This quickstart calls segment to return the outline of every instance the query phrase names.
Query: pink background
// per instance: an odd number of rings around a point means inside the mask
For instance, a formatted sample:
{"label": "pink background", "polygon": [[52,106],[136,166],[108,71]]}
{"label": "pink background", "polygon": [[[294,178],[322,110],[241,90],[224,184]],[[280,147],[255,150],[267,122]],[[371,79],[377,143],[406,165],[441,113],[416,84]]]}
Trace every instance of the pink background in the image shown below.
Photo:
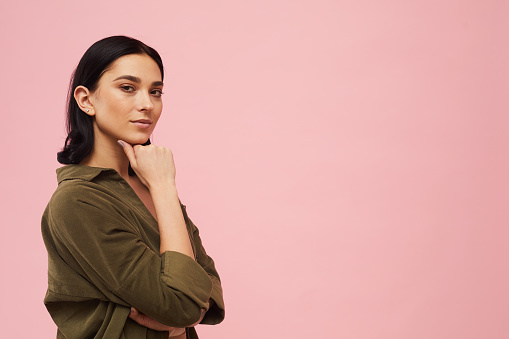
{"label": "pink background", "polygon": [[69,77],[84,51],[94,42],[109,35],[126,34],[140,39],[160,51],[167,69],[163,116],[152,140],[174,150],[180,196],[198,227],[223,279],[227,316],[221,326],[198,326],[202,338],[463,338],[509,338],[509,211],[508,24],[508,1],[403,1],[316,1],[88,1],[2,1],[0,74],[2,187],[1,301],[2,336],[6,338],[55,338],[55,327],[42,302],[46,287],[47,257],[40,233],[40,216],[56,185],[56,153],[64,143],[64,106]]}

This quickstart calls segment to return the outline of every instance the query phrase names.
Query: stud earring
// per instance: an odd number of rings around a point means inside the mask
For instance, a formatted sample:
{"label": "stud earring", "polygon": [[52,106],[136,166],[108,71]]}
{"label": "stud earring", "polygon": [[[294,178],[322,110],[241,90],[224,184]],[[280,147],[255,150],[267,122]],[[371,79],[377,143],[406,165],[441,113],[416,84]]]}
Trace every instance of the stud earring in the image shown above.
{"label": "stud earring", "polygon": [[86,112],[89,112],[89,109],[87,107]]}

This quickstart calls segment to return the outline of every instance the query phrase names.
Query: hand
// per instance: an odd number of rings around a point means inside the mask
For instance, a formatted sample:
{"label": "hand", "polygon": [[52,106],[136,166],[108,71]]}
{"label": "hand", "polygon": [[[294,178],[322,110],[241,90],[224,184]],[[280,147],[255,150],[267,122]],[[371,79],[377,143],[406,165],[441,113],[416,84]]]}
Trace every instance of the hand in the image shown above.
{"label": "hand", "polygon": [[145,327],[158,331],[169,331],[169,338],[183,335],[185,332],[185,328],[178,328],[165,325],[144,314],[140,312],[134,308],[131,308],[131,313],[130,311],[129,318],[130,318],[139,324]]}
{"label": "hand", "polygon": [[126,155],[130,162],[131,166],[140,180],[149,190],[152,187],[170,184],[175,185],[175,174],[176,172],[172,153],[170,149],[162,146],[148,145],[144,146],[136,145],[133,147],[125,141],[119,140],[119,144],[121,144]]}

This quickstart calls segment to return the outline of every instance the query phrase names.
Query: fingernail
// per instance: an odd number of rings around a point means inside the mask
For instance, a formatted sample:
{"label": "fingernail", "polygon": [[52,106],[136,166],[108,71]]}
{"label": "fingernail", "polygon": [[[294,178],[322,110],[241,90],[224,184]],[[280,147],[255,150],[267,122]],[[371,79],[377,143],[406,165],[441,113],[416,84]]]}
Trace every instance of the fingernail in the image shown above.
{"label": "fingernail", "polygon": [[134,309],[132,307],[130,310],[131,313],[134,313]]}
{"label": "fingernail", "polygon": [[119,140],[117,141],[119,145],[123,147],[124,145],[122,141]]}

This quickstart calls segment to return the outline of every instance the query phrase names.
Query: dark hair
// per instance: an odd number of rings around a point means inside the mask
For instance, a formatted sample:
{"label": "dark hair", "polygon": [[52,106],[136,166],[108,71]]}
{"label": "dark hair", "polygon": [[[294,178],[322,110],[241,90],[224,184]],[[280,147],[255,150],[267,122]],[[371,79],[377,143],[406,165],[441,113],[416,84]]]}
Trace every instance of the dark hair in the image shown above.
{"label": "dark hair", "polygon": [[[114,61],[123,56],[133,54],[144,54],[152,58],[157,64],[160,70],[162,81],[164,78],[164,72],[161,58],[157,51],[138,40],[127,36],[113,36],[102,39],[96,42],[85,52],[72,75],[67,96],[67,118],[66,123],[67,135],[63,149],[57,153],[57,159],[60,164],[78,164],[92,151],[94,143],[93,118],[82,111],[74,98],[74,92],[76,88],[81,85],[92,91],[96,89],[100,78],[104,72],[106,72]],[[135,174],[130,167],[130,175]],[[150,144],[150,139],[145,144]]]}

